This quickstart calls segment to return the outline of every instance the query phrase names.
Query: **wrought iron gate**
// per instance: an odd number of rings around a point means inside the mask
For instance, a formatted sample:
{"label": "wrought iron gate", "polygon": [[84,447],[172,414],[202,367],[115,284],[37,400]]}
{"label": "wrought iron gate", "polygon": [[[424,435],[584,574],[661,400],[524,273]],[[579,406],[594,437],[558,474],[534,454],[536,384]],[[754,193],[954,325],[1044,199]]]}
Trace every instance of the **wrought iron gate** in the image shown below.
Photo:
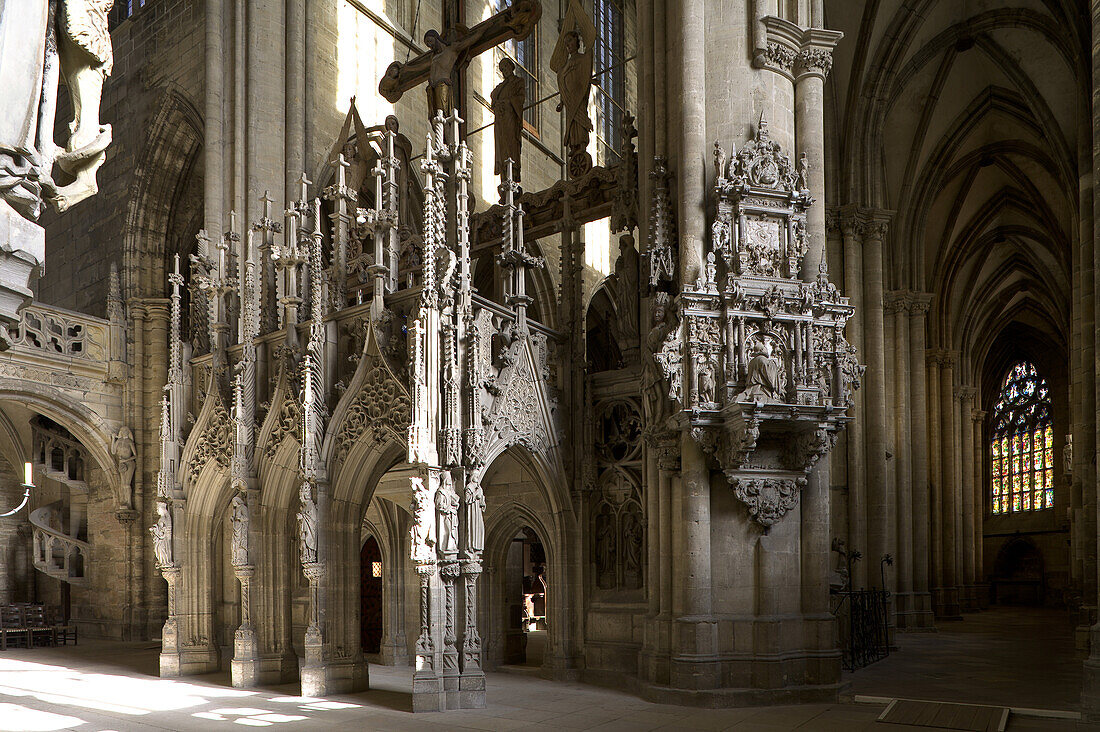
{"label": "wrought iron gate", "polygon": [[856,670],[889,656],[889,592],[881,589],[843,590],[833,594],[833,614],[837,619],[843,666],[845,670]]}

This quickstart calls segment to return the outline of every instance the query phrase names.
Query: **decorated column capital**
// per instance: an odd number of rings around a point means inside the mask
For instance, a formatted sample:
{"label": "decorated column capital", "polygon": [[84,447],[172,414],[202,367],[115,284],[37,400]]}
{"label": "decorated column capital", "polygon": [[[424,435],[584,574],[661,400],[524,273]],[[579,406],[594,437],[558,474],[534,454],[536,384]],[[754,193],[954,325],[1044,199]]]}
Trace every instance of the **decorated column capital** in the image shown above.
{"label": "decorated column capital", "polygon": [[908,309],[908,297],[909,293],[906,291],[892,291],[884,293],[884,311],[888,314],[895,314],[901,312],[906,312]]}
{"label": "decorated column capital", "polygon": [[979,424],[983,423],[988,414],[986,410],[975,409],[971,411],[971,418],[975,423]]}
{"label": "decorated column capital", "polygon": [[954,393],[955,397],[963,403],[972,402],[974,398],[976,389],[973,386],[963,385],[955,388]]}
{"label": "decorated column capital", "polygon": [[929,310],[933,294],[913,291],[908,292],[908,308],[912,317],[919,317],[925,315]]}

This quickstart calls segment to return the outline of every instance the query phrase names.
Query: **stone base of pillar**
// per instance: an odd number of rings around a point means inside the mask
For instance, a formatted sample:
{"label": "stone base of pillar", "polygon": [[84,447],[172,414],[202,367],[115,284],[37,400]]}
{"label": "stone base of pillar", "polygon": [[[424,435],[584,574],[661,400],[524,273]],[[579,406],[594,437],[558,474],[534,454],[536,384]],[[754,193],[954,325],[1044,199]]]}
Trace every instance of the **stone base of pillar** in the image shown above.
{"label": "stone base of pillar", "polygon": [[715,689],[722,685],[722,670],[718,655],[718,622],[711,618],[676,618],[672,625],[672,639],[673,651],[670,658],[669,685],[674,688],[690,690]]}
{"label": "stone base of pillar", "polygon": [[1090,722],[1100,721],[1100,625],[1093,625],[1090,629],[1090,640],[1093,651],[1083,664],[1084,670],[1082,684],[1082,710],[1084,718]]}
{"label": "stone base of pillar", "polygon": [[[639,681],[634,691],[645,700],[653,703],[718,708],[824,703],[836,702],[841,688],[841,683],[817,686],[790,686],[777,689],[727,688],[696,690],[673,688]],[[623,681],[621,677],[611,687],[621,689]],[[835,663],[839,674],[840,660],[838,655]]]}
{"label": "stone base of pillar", "polygon": [[459,681],[459,708],[466,709],[475,709],[486,708],[486,689],[484,672],[478,671],[472,671],[468,673],[463,673]]}
{"label": "stone base of pillar", "polygon": [[177,651],[163,651],[160,655],[160,677],[165,678],[174,678],[217,672],[220,666],[218,650],[211,648],[184,648]]}
{"label": "stone base of pillar", "polygon": [[932,593],[935,616],[937,620],[957,620],[961,619],[961,610],[959,600],[958,587],[948,587],[946,588],[935,588]]}
{"label": "stone base of pillar", "polygon": [[980,590],[978,586],[974,584],[970,584],[960,588],[960,600],[962,612],[967,613],[979,612],[982,609],[980,599]]}
{"label": "stone base of pillar", "polygon": [[412,687],[413,707],[413,712],[436,712],[447,711],[446,694],[444,690],[442,677],[418,673],[414,675]]}
{"label": "stone base of pillar", "polygon": [[579,681],[581,677],[581,659],[576,656],[558,652],[550,652],[545,657],[543,667],[544,675],[555,681],[574,682]]}
{"label": "stone base of pillar", "polygon": [[236,631],[234,641],[234,656],[231,662],[231,683],[234,688],[249,688],[259,685],[260,681],[261,664],[258,655],[254,632],[250,629],[241,628]]}
{"label": "stone base of pillar", "polygon": [[990,597],[989,595],[990,587],[988,583],[979,583],[974,585],[977,605],[980,610],[988,610],[990,605]]}
{"label": "stone base of pillar", "polygon": [[411,665],[411,658],[408,653],[408,648],[407,643],[394,643],[385,643],[381,646],[378,658],[378,664],[389,666],[406,666]]}
{"label": "stone base of pillar", "polygon": [[[456,667],[454,670],[448,669],[444,671],[443,680],[443,685],[446,696],[446,709],[457,709],[461,708],[460,701],[460,674]],[[457,657],[455,660],[457,666]]]}
{"label": "stone base of pillar", "polygon": [[301,695],[307,697],[322,697],[334,694],[342,694],[363,691],[369,689],[369,667],[365,660],[357,659],[334,661],[309,662],[304,658],[299,671],[301,683]]}
{"label": "stone base of pillar", "polygon": [[668,686],[670,682],[670,647],[671,625],[668,617],[657,616],[647,618],[643,630],[644,634],[642,650],[639,654],[639,676],[641,680],[662,686]]}

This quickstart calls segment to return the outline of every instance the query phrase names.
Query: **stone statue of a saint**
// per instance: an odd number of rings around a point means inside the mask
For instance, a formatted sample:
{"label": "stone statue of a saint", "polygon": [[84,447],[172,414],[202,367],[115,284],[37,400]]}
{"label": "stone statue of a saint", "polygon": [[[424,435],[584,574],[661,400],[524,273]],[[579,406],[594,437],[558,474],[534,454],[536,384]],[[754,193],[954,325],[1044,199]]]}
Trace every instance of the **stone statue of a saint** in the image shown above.
{"label": "stone statue of a saint", "polygon": [[1063,473],[1068,476],[1073,474],[1073,434],[1066,434],[1066,441],[1062,451],[1063,463]]}
{"label": "stone statue of a saint", "polygon": [[597,575],[597,584],[602,589],[611,589],[615,587],[616,551],[616,543],[614,519],[610,512],[609,507],[605,504],[595,519],[595,551]]}
{"label": "stone statue of a saint", "polygon": [[300,491],[300,508],[297,515],[299,526],[301,560],[303,564],[317,563],[319,557],[317,536],[318,522],[318,508],[316,502],[312,499],[308,482],[303,484]]}
{"label": "stone statue of a saint", "polygon": [[698,400],[701,405],[712,405],[716,403],[716,382],[714,365],[710,359],[703,356],[699,356],[697,361],[698,365]]}
{"label": "stone statue of a saint", "polygon": [[173,538],[172,519],[170,509],[166,502],[158,501],[156,504],[157,520],[149,530],[153,539],[154,556],[158,567],[167,567],[173,565],[173,553],[172,544]]}
{"label": "stone statue of a saint", "polygon": [[463,550],[468,558],[480,554],[484,548],[484,512],[486,504],[483,488],[481,484],[483,473],[483,468],[478,468],[469,474],[464,494],[464,532]]}
{"label": "stone statue of a saint", "polygon": [[118,462],[123,494],[129,497],[136,468],[136,449],[133,434],[128,426],[122,425],[112,439],[111,449]]}
{"label": "stone statue of a saint", "polygon": [[440,475],[440,484],[435,496],[436,510],[438,521],[438,548],[441,555],[452,555],[458,552],[458,516],[459,498],[454,487],[453,478],[449,470],[443,470]]}
{"label": "stone statue of a saint", "polygon": [[421,564],[433,561],[435,557],[435,548],[436,540],[434,507],[432,503],[430,488],[423,478],[414,477],[410,479],[413,491],[412,513],[413,517],[413,523],[410,532],[410,537],[412,541],[412,555],[413,561]]}
{"label": "stone statue of a saint", "polygon": [[588,103],[591,87],[594,59],[595,28],[577,0],[572,0],[563,22],[562,31],[550,63],[551,68],[557,75],[560,98],[556,111],[565,111],[564,134],[563,143],[567,149],[570,177],[578,177],[586,173],[592,166],[591,156],[586,152],[592,127],[588,111]]}
{"label": "stone statue of a saint", "polygon": [[499,66],[503,79],[491,92],[491,107],[494,114],[494,132],[495,154],[494,174],[504,177],[506,170],[506,160],[512,160],[512,180],[518,183],[521,179],[521,149],[523,122],[523,112],[526,101],[526,84],[524,79],[515,73],[516,65],[512,59],[505,57],[500,61]]}
{"label": "stone statue of a saint", "polygon": [[736,396],[736,401],[756,401],[773,402],[782,401],[782,392],[780,380],[780,363],[772,354],[772,346],[770,340],[763,339],[757,342],[753,350],[753,355],[747,366],[747,375],[746,388]]}
{"label": "stone statue of a saint", "polygon": [[[60,212],[97,192],[96,172],[105,160],[105,150],[111,140],[111,127],[99,123],[101,93],[105,78],[110,74],[113,60],[107,16],[114,0],[6,0],[0,3],[0,87],[3,91],[3,102],[0,106],[0,200],[28,219],[37,219],[45,202],[52,202]],[[70,126],[70,137],[63,147],[56,144],[53,135],[59,77],[63,76],[69,90],[75,117]],[[54,179],[54,163],[69,182],[60,186]]]}
{"label": "stone statue of a saint", "polygon": [[231,562],[233,566],[245,566],[249,564],[248,551],[248,536],[250,520],[250,512],[247,504],[241,495],[237,493],[231,501],[231,515],[230,520],[232,525],[231,548]]}

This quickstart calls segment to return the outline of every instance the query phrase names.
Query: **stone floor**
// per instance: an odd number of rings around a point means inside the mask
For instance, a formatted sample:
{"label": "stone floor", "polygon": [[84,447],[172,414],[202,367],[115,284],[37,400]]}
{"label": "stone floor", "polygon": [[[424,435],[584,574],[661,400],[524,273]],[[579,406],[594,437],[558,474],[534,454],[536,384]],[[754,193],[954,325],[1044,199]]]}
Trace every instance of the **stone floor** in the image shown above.
{"label": "stone floor", "polygon": [[994,704],[1027,708],[1066,710],[1079,710],[1083,655],[1075,650],[1072,623],[1068,612],[1051,609],[995,607],[982,612],[964,615],[962,621],[940,622],[936,633],[898,633],[898,651],[869,667],[845,676],[854,695],[913,698],[932,700]]}
{"label": "stone floor", "polygon": [[[529,673],[498,673],[488,676],[489,708],[413,716],[411,709],[411,669],[371,666],[371,692],[323,699],[300,698],[294,685],[255,690],[232,690],[224,673],[173,681],[156,678],[157,650],[155,645],[88,641],[76,646],[0,652],[0,731],[45,732],[69,729],[92,732],[129,732],[133,730],[231,730],[246,726],[294,730],[346,729],[369,730],[621,730],[625,731],[664,730],[799,730],[835,732],[924,730],[930,729],[875,723],[884,704],[847,703],[722,710],[708,710],[651,704],[630,695],[584,685],[547,682]],[[903,652],[849,677],[855,694],[883,695],[895,688],[908,698],[949,698],[964,684],[974,682],[975,694],[995,690],[995,682],[982,682],[1005,658],[987,650],[982,638],[991,630],[1017,621],[991,613],[971,617],[942,633],[901,636]],[[1059,719],[1011,718],[1008,732],[1100,730],[1100,726]],[[1036,656],[1021,656],[1021,662],[1009,666],[1042,674],[1051,670]],[[1067,692],[1046,698],[1064,710],[1074,694]],[[995,677],[1010,686],[1029,682],[1022,674]],[[962,662],[970,653],[988,661],[977,665]],[[945,653],[950,662],[931,665],[930,657]],[[1024,622],[1033,638],[1039,620]],[[973,631],[980,624],[987,632]]]}

